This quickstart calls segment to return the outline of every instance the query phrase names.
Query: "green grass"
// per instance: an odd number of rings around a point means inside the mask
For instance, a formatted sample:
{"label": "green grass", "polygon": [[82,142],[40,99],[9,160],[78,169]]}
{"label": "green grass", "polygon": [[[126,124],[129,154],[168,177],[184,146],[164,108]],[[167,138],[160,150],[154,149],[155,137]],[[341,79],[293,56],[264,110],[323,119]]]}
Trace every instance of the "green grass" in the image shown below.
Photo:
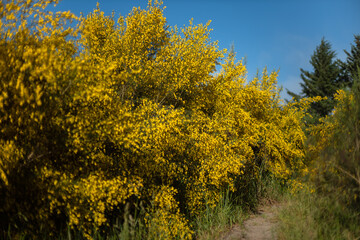
{"label": "green grass", "polygon": [[223,194],[219,203],[216,207],[212,208],[207,206],[204,212],[195,218],[193,223],[195,230],[196,239],[202,240],[209,239],[214,239],[220,237],[222,233],[227,231],[235,224],[240,224],[247,218],[247,214],[241,206],[235,204],[229,191]]}
{"label": "green grass", "polygon": [[315,239],[322,239],[326,240],[337,239],[360,239],[360,222],[359,213],[350,210],[344,206],[340,205],[336,200],[336,196],[328,197],[320,196],[319,194],[313,193],[300,192],[295,195],[286,195],[283,200],[283,206],[278,214],[279,222],[277,230],[278,239],[283,240],[287,239],[292,240]]}
{"label": "green grass", "polygon": [[256,207],[259,203],[259,201],[270,203],[274,201],[279,201],[283,196],[286,191],[286,187],[273,177],[267,176],[262,178],[260,184],[258,184],[253,192],[252,198],[253,203],[249,205],[237,196],[236,193],[231,193],[228,191],[222,195],[222,197],[218,205],[214,208],[207,207],[203,213],[196,218],[193,224],[194,226],[196,238],[200,240],[207,239],[214,239],[218,238],[231,229],[234,224],[242,225],[244,221],[248,218],[252,210],[256,210]]}

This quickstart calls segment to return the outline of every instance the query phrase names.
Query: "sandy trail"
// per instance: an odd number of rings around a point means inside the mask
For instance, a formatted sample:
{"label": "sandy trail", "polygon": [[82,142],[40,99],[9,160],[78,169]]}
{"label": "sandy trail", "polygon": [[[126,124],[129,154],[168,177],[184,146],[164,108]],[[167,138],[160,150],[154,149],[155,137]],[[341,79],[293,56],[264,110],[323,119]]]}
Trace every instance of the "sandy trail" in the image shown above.
{"label": "sandy trail", "polygon": [[279,204],[271,204],[273,205],[268,205],[260,207],[257,213],[253,215],[251,215],[249,219],[245,220],[243,226],[237,225],[233,226],[232,229],[220,238],[222,240],[270,240],[277,239],[274,229],[276,227],[277,221],[276,214],[279,208]]}

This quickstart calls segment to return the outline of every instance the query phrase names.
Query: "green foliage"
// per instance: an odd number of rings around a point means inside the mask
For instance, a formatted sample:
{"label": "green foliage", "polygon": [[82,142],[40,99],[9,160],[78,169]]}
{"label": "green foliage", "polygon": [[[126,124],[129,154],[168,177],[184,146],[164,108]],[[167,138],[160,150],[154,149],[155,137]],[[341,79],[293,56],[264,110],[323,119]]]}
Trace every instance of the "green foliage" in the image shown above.
{"label": "green foliage", "polygon": [[347,57],[345,62],[340,61],[340,64],[342,71],[341,79],[342,77],[346,83],[351,87],[357,75],[358,69],[360,65],[360,35],[354,35],[354,45],[351,44],[351,48],[350,52],[349,52],[345,50],[344,51]]}
{"label": "green foliage", "polygon": [[337,89],[343,87],[343,83],[339,76],[340,70],[338,62],[334,60],[335,56],[336,56],[335,52],[331,50],[331,44],[323,38],[321,41],[320,45],[316,47],[316,49],[311,57],[310,63],[313,68],[313,72],[311,72],[301,69],[301,77],[303,81],[301,84],[302,89],[301,96],[298,95],[288,90],[288,94],[298,99],[301,97],[312,97],[319,96],[328,98],[323,100],[312,104],[310,109],[310,113],[317,119],[321,117],[325,117],[327,115],[333,110],[335,103],[333,99],[333,95],[335,94]]}
{"label": "green foliage", "polygon": [[243,222],[247,216],[244,209],[233,201],[234,197],[230,191],[226,191],[222,196],[218,204],[214,207],[210,206],[206,206],[205,210],[198,215],[194,221],[194,227],[196,230],[195,234],[197,239],[212,239],[220,237],[223,232],[228,230],[234,224],[238,224]]}
{"label": "green foliage", "polygon": [[354,38],[354,44],[356,45],[351,45],[351,48],[350,53],[345,50],[345,52],[347,56],[346,63],[347,67],[347,71],[350,73],[353,78],[356,78],[358,74],[358,69],[360,65],[360,35],[355,35]]}
{"label": "green foliage", "polygon": [[317,159],[314,161],[316,172],[313,177],[319,189],[326,194],[332,194],[335,192],[339,194],[339,199],[345,204],[357,211],[360,211],[360,161],[360,93],[360,72],[359,72],[350,91],[340,91],[336,97],[338,103],[332,116],[327,117],[319,127],[314,128],[313,134],[316,138],[315,146],[311,146],[310,151]]}
{"label": "green foliage", "polygon": [[[308,139],[306,159],[309,159],[309,172],[307,178],[311,191],[300,191],[288,199],[288,203],[279,215],[280,221],[278,232],[279,239],[356,239],[360,237],[359,224],[360,202],[359,198],[360,190],[360,134],[359,130],[360,124],[360,72],[359,65],[356,65],[357,71],[351,73],[353,81],[351,88],[339,90],[334,95],[335,107],[331,114],[319,120],[319,124],[311,127]],[[349,60],[349,66],[356,61]],[[352,54],[356,52],[352,46]]]}

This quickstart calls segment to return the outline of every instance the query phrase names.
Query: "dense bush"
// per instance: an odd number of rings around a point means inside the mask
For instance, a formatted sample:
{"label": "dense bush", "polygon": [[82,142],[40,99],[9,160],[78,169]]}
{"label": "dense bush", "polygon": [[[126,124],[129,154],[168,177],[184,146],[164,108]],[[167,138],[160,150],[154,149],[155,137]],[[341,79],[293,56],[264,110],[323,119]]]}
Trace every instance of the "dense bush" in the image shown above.
{"label": "dense bush", "polygon": [[57,234],[68,225],[89,237],[96,231],[103,231],[122,218],[125,208],[132,212],[140,201],[144,206],[149,238],[191,238],[192,230],[187,221],[203,209],[205,205],[216,206],[222,190],[229,189],[245,198],[254,197],[248,190],[248,185],[258,182],[261,175],[270,174],[284,181],[305,168],[302,160],[304,155],[303,111],[312,99],[286,105],[280,100],[277,84],[277,72],[267,73],[265,69],[261,78],[246,81],[246,68],[241,61],[237,62],[232,51],[226,57],[226,50],[219,50],[216,42],[210,41],[208,23],[180,28],[167,26],[160,2],[150,3],[145,11],[135,7],[127,17],[121,17],[116,21],[113,16],[105,16],[99,7],[86,17],[78,18],[68,12],[53,13],[44,10],[52,1],[29,1],[1,2],[0,87],[0,215],[3,234],[11,229],[10,234],[28,234],[33,236],[42,231]]}
{"label": "dense bush", "polygon": [[360,71],[354,80],[352,88],[344,90],[339,90],[335,97],[337,104],[332,114],[322,120],[321,125],[313,127],[312,132],[312,142],[309,147],[309,155],[313,158],[314,170],[311,178],[314,180],[319,191],[325,194],[335,196],[342,203],[354,210],[360,211]]}

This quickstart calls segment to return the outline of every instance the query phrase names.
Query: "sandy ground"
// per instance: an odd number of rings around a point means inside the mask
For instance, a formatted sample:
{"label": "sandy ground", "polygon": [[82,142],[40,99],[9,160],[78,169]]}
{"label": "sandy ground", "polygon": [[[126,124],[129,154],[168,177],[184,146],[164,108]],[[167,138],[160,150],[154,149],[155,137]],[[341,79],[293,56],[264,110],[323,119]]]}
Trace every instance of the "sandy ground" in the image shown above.
{"label": "sandy ground", "polygon": [[233,226],[231,230],[225,234],[219,239],[224,240],[270,240],[277,239],[276,235],[274,231],[277,223],[276,213],[279,207],[279,204],[273,204],[269,205],[265,205],[259,208],[257,213],[250,216],[250,218],[245,221],[243,226],[237,225]]}

